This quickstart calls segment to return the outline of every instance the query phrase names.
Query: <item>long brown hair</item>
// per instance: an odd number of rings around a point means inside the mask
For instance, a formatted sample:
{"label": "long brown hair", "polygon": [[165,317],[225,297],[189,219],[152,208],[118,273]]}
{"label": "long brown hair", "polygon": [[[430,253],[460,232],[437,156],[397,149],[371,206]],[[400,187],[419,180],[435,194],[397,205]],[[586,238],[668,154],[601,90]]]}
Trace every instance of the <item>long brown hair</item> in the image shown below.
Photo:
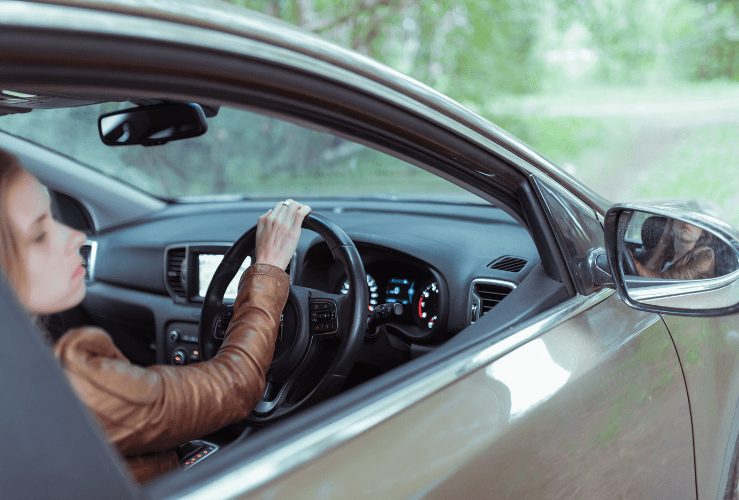
{"label": "long brown hair", "polygon": [[10,219],[9,190],[18,177],[24,170],[18,158],[0,148],[0,269],[7,278],[12,289],[19,293],[25,285],[26,279],[24,271],[24,256],[21,250],[16,232]]}

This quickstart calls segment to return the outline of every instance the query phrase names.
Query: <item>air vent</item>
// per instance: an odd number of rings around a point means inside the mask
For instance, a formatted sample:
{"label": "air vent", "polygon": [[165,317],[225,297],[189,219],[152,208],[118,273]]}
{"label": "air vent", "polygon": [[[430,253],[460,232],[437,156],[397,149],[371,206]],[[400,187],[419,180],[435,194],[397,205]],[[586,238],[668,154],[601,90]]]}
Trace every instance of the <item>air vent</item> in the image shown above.
{"label": "air vent", "polygon": [[516,273],[520,271],[524,268],[527,263],[525,259],[510,256],[506,256],[498,259],[490,263],[487,267],[496,270],[500,270],[509,272]]}
{"label": "air vent", "polygon": [[88,239],[80,248],[79,252],[83,260],[82,266],[85,268],[85,280],[88,282],[92,282],[94,278],[94,269],[96,257],[97,242]]}
{"label": "air vent", "polygon": [[515,288],[515,284],[497,280],[489,280],[481,279],[479,280],[474,280],[472,284],[471,291],[470,323],[474,323],[481,316],[488,312],[505,298]]}
{"label": "air vent", "polygon": [[234,313],[233,308],[228,308],[222,315],[219,319],[217,324],[216,331],[214,335],[216,339],[223,339],[227,330]]}
{"label": "air vent", "polygon": [[175,247],[167,250],[165,267],[166,271],[166,280],[167,286],[171,294],[173,294],[173,298],[186,299],[187,295],[187,291],[185,285],[187,277],[187,266],[186,261],[187,251],[186,247]]}

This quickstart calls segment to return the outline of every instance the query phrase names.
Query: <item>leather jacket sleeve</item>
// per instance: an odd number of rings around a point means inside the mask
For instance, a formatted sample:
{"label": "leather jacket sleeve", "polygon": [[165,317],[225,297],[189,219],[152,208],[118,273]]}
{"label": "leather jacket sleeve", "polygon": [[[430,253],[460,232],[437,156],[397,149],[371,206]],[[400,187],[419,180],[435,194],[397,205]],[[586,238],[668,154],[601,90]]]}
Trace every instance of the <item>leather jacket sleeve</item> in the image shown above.
{"label": "leather jacket sleeve", "polygon": [[715,273],[715,257],[713,249],[709,247],[700,247],[692,250],[667,270],[659,273],[659,277],[667,279],[690,280],[712,278]]}
{"label": "leather jacket sleeve", "polygon": [[73,330],[63,336],[55,346],[55,353],[77,393],[96,416],[111,440],[125,456],[164,451],[217,430],[246,417],[256,405],[264,389],[266,372],[271,362],[281,314],[289,292],[289,277],[277,267],[255,263],[241,277],[233,317],[221,348],[213,359],[202,363],[178,367],[159,365],[147,368],[132,365],[115,346],[108,334],[99,328],[89,327]]}

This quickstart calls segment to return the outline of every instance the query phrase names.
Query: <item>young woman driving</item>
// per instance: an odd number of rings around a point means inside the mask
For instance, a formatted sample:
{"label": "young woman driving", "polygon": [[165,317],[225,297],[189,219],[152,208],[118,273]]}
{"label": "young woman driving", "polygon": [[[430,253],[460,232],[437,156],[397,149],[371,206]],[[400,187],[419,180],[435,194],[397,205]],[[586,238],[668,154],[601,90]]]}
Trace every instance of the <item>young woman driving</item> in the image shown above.
{"label": "young woman driving", "polygon": [[[255,262],[241,277],[233,317],[221,348],[212,360],[194,365],[178,367],[162,365],[145,368],[131,364],[115,346],[107,332],[95,327],[76,328],[66,333],[54,346],[54,353],[74,389],[127,460],[136,479],[142,481],[179,465],[173,447],[213,432],[246,417],[256,405],[264,389],[266,372],[271,362],[281,314],[288,295],[290,279],[284,271],[297,247],[304,217],[311,211],[310,207],[288,200],[280,203],[258,219]],[[84,234],[53,220],[48,192],[30,173],[23,169],[17,158],[0,149],[0,267],[32,320],[41,315],[64,311],[79,304],[85,295],[84,271],[79,249],[86,239]]]}
{"label": "young woman driving", "polygon": [[655,247],[645,265],[635,260],[634,261],[639,276],[656,278],[688,280],[712,278],[715,273],[715,257],[714,252],[710,245],[713,241],[713,236],[700,228],[683,221],[673,219],[669,219],[656,247]]}

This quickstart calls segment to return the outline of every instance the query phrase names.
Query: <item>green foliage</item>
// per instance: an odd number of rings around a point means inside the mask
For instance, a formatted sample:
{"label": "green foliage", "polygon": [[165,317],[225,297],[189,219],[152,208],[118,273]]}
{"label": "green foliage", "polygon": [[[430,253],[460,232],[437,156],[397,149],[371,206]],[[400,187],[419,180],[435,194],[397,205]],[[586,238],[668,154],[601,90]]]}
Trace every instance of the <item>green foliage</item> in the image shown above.
{"label": "green foliage", "polygon": [[[318,0],[306,2],[231,0],[236,3],[303,26],[341,44],[374,57],[461,101],[481,103],[496,93],[518,93],[539,90],[543,72],[541,62],[535,54],[541,6],[532,0],[485,0],[410,2],[395,0],[368,1],[364,0]],[[312,6],[301,10],[294,6],[302,4]]]}
{"label": "green foliage", "polygon": [[454,76],[452,88],[459,89],[451,94],[459,99],[485,103],[491,96],[501,93],[521,93],[539,90],[543,73],[542,61],[535,56],[534,49],[539,35],[538,28],[539,6],[530,0],[494,1],[466,1],[466,17],[469,23],[459,37],[461,46],[454,58],[457,64],[450,68]]}
{"label": "green foliage", "polygon": [[739,31],[732,3],[723,4],[723,8],[712,9],[707,6],[692,4],[684,5],[682,10],[685,17],[677,27],[679,31],[672,46],[672,54],[675,70],[680,76],[695,80],[728,79],[739,80]]}

